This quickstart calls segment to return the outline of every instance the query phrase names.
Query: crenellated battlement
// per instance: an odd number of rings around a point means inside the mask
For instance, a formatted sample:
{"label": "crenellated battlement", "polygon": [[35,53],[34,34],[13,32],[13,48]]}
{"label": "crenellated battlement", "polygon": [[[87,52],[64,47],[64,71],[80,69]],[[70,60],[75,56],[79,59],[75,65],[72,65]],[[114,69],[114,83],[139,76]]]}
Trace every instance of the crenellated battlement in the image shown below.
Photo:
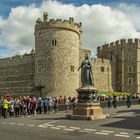
{"label": "crenellated battlement", "polygon": [[140,39],[134,38],[136,39],[124,39],[118,40],[114,42],[108,43],[110,44],[105,44],[101,46],[97,47],[97,52],[104,51],[111,51],[115,49],[117,48],[115,47],[120,47],[121,45],[121,48],[131,46],[129,45],[133,46],[132,45],[137,47],[138,45],[139,43],[140,45]]}
{"label": "crenellated battlement", "polygon": [[39,18],[36,20],[35,31],[35,32],[39,30],[50,28],[61,28],[69,30],[72,30],[76,32],[80,35],[80,34],[82,31],[82,24],[80,23],[76,23],[74,22],[74,18],[70,17],[69,20],[55,19],[49,19],[48,21],[48,15],[49,14],[45,13],[44,12],[43,19],[42,21],[41,18]]}

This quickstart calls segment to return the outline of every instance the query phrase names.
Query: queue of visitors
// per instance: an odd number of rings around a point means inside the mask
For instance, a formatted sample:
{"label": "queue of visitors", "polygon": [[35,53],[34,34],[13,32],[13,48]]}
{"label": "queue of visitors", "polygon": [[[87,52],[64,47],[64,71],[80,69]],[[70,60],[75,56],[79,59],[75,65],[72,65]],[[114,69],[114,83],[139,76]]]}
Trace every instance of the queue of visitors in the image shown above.
{"label": "queue of visitors", "polygon": [[[7,118],[7,116],[13,116],[18,117],[22,115],[23,116],[31,117],[32,116],[36,116],[36,114],[48,113],[52,113],[52,112],[56,113],[61,104],[62,105],[65,107],[65,111],[68,112],[71,103],[73,107],[73,109],[76,109],[76,105],[78,101],[78,97],[72,97],[74,98],[68,97],[70,98],[60,96],[59,98],[55,97],[47,97],[43,99],[40,97],[21,96],[14,98],[13,98],[10,96],[4,96],[0,98],[0,116],[2,116],[5,118]],[[108,104],[108,108],[114,107],[115,109],[117,105],[117,101],[122,100],[126,100],[126,104],[128,108],[129,107],[131,106],[131,99],[139,99],[139,104],[140,102],[140,94],[133,94],[132,96],[129,94],[124,95],[120,95],[116,96],[117,95],[99,96],[101,95],[97,94],[96,93],[95,100],[100,101],[104,101],[106,100]]]}
{"label": "queue of visitors", "polygon": [[15,97],[17,98],[8,97],[8,98],[4,96],[0,98],[0,116],[4,116],[2,117],[7,118],[8,113],[10,117],[13,116],[18,117],[22,115],[24,116],[31,117],[31,115],[37,116],[36,115],[36,114],[49,113],[55,112],[55,114],[58,110],[58,104],[64,104],[66,112],[68,112],[69,108],[69,103],[73,103],[74,107],[78,100],[76,97],[72,98],[68,97],[70,98],[65,97],[63,98],[60,96],[59,98],[53,97],[55,98],[47,98],[43,99],[40,97],[35,97],[25,96]]}

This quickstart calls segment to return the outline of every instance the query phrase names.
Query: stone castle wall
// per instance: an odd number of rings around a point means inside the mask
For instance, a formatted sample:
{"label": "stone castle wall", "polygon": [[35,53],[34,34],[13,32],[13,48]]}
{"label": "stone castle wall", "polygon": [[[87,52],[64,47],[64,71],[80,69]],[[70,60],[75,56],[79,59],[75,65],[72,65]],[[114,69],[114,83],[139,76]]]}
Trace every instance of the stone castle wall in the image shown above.
{"label": "stone castle wall", "polygon": [[79,52],[81,33],[81,25],[74,22],[72,18],[69,19],[69,21],[65,20],[64,21],[60,20],[49,20],[48,22],[46,15],[45,16],[43,20],[44,21],[37,22],[36,26],[35,27],[35,85],[38,87],[43,87],[41,91],[43,95],[56,96],[64,95],[67,96],[76,96],[76,90],[79,86],[79,74],[77,70],[79,66]]}
{"label": "stone castle wall", "polygon": [[110,60],[98,58],[96,58],[92,60],[92,70],[93,72],[94,82],[95,88],[96,86],[99,90],[106,91],[113,91],[112,86],[112,71],[111,64]]}
{"label": "stone castle wall", "polygon": [[35,67],[34,62],[35,61],[34,54],[27,54],[25,55],[19,56],[15,56],[7,58],[0,59],[0,92],[3,93],[3,94],[8,92],[20,95],[22,95],[22,93],[27,94],[31,94],[32,91],[34,87],[34,77],[35,73],[34,68]]}

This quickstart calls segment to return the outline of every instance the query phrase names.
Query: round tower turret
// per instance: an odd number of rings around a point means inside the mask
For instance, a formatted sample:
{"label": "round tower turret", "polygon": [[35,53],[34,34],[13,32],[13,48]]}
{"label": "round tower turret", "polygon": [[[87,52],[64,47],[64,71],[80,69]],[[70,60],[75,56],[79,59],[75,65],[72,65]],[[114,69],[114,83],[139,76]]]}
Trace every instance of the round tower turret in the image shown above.
{"label": "round tower turret", "polygon": [[57,19],[58,20],[50,19],[48,22],[48,15],[46,12],[43,17],[43,21],[42,22],[40,18],[36,21],[35,30],[35,83],[36,87],[40,87],[42,95],[58,96],[62,95],[63,96],[75,96],[76,94],[76,90],[79,86],[79,73],[77,70],[79,66],[79,52],[81,33],[81,23],[77,24],[78,23],[75,23],[73,18],[69,18],[69,20],[65,20]]}

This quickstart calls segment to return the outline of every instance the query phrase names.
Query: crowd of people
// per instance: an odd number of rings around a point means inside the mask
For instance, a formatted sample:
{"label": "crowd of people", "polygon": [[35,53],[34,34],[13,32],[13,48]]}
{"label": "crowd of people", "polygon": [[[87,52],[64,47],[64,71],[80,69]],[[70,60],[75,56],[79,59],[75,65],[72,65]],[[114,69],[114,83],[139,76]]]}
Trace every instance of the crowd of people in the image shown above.
{"label": "crowd of people", "polygon": [[140,105],[140,94],[138,93],[134,94],[127,94],[121,95],[115,96],[117,95],[111,95],[107,96],[108,104],[108,108],[114,107],[115,109],[117,105],[116,102],[120,100],[126,100],[126,104],[128,108],[130,107],[132,103],[132,99],[138,99]]}
{"label": "crowd of people", "polygon": [[[78,101],[78,97],[72,97],[74,98],[68,97],[64,97],[60,96],[59,98],[55,97],[47,97],[46,95],[46,98],[36,97],[25,96],[21,96],[14,98],[13,98],[10,96],[2,96],[4,97],[0,97],[0,116],[2,116],[5,118],[7,118],[7,116],[16,116],[14,117],[25,116],[30,117],[34,115],[35,117],[37,114],[57,112],[60,105],[63,105],[65,109],[63,109],[67,112],[68,112],[70,105],[75,109]],[[100,96],[98,93],[95,97],[95,100],[98,101],[105,101],[105,99],[108,103],[108,108],[114,107],[115,109],[117,105],[116,102],[119,100],[126,100],[126,104],[128,108],[129,107],[131,106],[131,99],[139,99],[139,104],[140,102],[140,94],[133,94],[132,96],[129,94],[124,95],[120,95],[116,96],[117,95]]]}
{"label": "crowd of people", "polygon": [[113,98],[114,95],[117,101],[122,100],[126,100],[127,99],[127,95],[131,95],[131,98],[134,99],[139,99],[140,97],[140,93],[136,93],[132,94],[126,94],[112,95],[107,95],[99,97],[100,99],[100,101],[104,101],[108,100],[109,96],[111,96]]}
{"label": "crowd of people", "polygon": [[64,104],[66,112],[67,111],[69,110],[69,104],[72,103],[74,108],[78,100],[76,97],[70,98],[60,96],[59,98],[54,97],[52,98],[46,98],[42,99],[41,97],[35,97],[25,96],[15,97],[17,98],[7,97],[5,96],[0,98],[0,116],[4,116],[2,117],[7,118],[7,115],[12,116],[18,117],[22,115],[24,116],[31,117],[32,115],[36,116],[36,114],[48,113],[57,112],[58,110],[58,105],[63,104]]}

